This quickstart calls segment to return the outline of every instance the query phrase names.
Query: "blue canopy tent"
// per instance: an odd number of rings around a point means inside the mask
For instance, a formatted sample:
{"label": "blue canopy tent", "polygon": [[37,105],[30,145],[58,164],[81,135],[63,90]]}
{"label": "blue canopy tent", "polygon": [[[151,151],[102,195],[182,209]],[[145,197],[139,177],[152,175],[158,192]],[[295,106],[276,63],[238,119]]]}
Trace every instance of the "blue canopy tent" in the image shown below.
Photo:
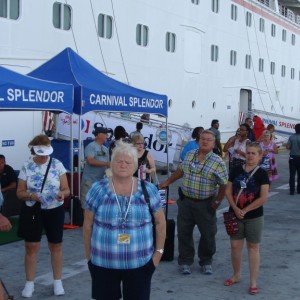
{"label": "blue canopy tent", "polygon": [[[2,67],[0,65],[0,111],[7,111],[9,110],[14,111],[18,110],[29,111],[48,111],[48,110],[72,114],[73,108],[73,86],[68,84],[56,83],[48,81],[36,79],[25,75],[20,74]],[[6,209],[15,213],[18,213],[20,208],[17,204],[19,202],[16,197],[14,190],[13,193],[9,193],[9,198],[7,202]]]}
{"label": "blue canopy tent", "polygon": [[27,75],[37,78],[72,84],[74,87],[74,113],[81,115],[91,111],[129,112],[144,113],[160,115],[167,118],[168,111],[167,108],[167,96],[161,95],[135,88],[113,79],[107,76],[98,70],[86,61],[70,48],[66,49]]}
{"label": "blue canopy tent", "polygon": [[67,84],[58,83],[41,80],[17,73],[2,67],[0,67],[0,110],[40,110],[63,111],[72,115],[73,107],[73,88],[71,85]]}
{"label": "blue canopy tent", "polygon": [[[167,96],[161,95],[135,88],[113,79],[107,76],[98,70],[86,61],[70,48],[67,48],[27,75],[38,78],[48,80],[52,80],[58,82],[69,83],[74,86],[74,108],[73,112],[80,116],[88,112],[93,111],[124,112],[129,112],[153,114],[159,115],[166,118],[166,128],[167,126]],[[81,136],[79,133],[79,145],[81,145]]]}

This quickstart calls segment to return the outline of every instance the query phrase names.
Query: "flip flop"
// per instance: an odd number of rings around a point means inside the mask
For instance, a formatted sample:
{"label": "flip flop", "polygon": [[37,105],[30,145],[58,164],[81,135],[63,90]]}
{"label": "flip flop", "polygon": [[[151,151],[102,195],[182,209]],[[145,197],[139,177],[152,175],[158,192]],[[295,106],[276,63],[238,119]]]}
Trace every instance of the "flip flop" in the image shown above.
{"label": "flip flop", "polygon": [[230,286],[239,282],[240,281],[236,281],[231,278],[230,278],[226,280],[225,279],[224,286]]}
{"label": "flip flop", "polygon": [[258,288],[256,287],[249,287],[249,290],[248,291],[250,295],[256,295],[258,292]]}

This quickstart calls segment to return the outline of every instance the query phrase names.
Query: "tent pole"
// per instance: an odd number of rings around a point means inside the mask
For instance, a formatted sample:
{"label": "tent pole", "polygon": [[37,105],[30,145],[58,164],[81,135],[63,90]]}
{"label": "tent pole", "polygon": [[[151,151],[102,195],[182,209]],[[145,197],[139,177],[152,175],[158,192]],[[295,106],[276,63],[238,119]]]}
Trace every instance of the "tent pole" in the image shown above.
{"label": "tent pole", "polygon": [[167,159],[167,172],[168,176],[170,175],[169,172],[169,148],[168,133],[168,120],[166,117],[166,133],[167,137],[166,139],[167,143],[166,143]]}
{"label": "tent pole", "polygon": [[81,191],[81,175],[82,169],[81,171],[82,163],[81,159],[82,155],[82,147],[81,130],[81,122],[82,112],[79,116],[79,120],[78,137],[78,196],[81,201],[83,199],[80,199]]}
{"label": "tent pole", "polygon": [[74,142],[73,135],[73,114],[71,114],[71,118],[70,135],[71,135],[70,148],[71,153],[70,154],[70,183],[71,187],[70,208],[70,224],[73,225],[73,205],[74,187],[74,163],[73,159],[74,153],[74,149],[73,140]]}

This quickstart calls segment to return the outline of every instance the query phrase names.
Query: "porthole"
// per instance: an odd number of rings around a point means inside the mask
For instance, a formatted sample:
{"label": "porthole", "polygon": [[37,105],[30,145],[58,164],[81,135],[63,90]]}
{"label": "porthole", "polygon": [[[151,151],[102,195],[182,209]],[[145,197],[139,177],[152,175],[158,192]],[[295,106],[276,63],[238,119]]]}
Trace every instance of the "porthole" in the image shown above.
{"label": "porthole", "polygon": [[196,104],[196,101],[192,101],[192,108],[195,108]]}
{"label": "porthole", "polygon": [[217,108],[216,107],[216,102],[214,100],[213,105],[213,109]]}

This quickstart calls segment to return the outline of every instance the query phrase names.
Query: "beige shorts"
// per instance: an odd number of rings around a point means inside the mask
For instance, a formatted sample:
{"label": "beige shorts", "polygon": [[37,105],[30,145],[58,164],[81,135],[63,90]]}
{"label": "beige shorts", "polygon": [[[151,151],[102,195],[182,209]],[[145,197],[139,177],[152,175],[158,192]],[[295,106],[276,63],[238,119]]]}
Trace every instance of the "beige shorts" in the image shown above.
{"label": "beige shorts", "polygon": [[246,242],[255,243],[260,243],[261,241],[262,232],[264,224],[264,216],[252,219],[238,220],[238,232],[236,235],[229,237],[233,240],[238,240],[245,239],[248,241]]}

